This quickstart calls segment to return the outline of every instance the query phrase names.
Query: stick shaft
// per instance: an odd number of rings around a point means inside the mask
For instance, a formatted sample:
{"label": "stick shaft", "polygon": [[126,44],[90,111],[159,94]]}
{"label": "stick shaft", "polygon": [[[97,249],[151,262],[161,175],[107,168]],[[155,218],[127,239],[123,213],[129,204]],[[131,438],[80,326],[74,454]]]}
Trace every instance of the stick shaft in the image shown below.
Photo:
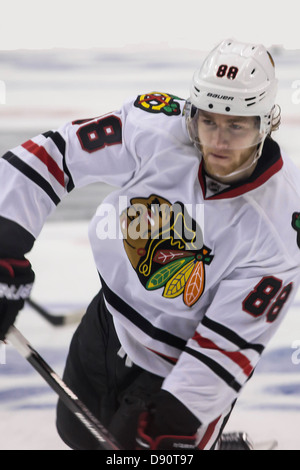
{"label": "stick shaft", "polygon": [[99,447],[103,450],[120,450],[120,447],[111,434],[106,429],[92,414],[78,398],[67,386],[63,381],[51,368],[38,353],[14,326],[9,329],[9,331],[6,338],[18,351],[34,368],[44,379],[48,384],[58,395],[62,401],[76,416],[82,423],[93,435],[99,441]]}
{"label": "stick shaft", "polygon": [[30,298],[26,299],[26,303],[36,311],[50,323],[55,326],[60,326],[68,324],[78,323],[82,317],[84,312],[80,311],[64,315],[57,315],[50,312],[45,308]]}

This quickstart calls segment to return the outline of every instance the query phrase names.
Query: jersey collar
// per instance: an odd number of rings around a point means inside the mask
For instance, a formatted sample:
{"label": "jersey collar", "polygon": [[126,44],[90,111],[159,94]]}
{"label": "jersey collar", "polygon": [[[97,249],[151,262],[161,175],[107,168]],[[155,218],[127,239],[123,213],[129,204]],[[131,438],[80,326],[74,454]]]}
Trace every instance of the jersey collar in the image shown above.
{"label": "jersey collar", "polygon": [[275,141],[268,137],[265,141],[262,154],[258,161],[256,168],[250,177],[244,180],[235,183],[215,194],[209,197],[206,197],[206,175],[203,164],[203,160],[201,161],[198,174],[200,185],[202,189],[204,199],[209,200],[233,198],[246,193],[262,185],[283,167],[283,162],[279,146]]}

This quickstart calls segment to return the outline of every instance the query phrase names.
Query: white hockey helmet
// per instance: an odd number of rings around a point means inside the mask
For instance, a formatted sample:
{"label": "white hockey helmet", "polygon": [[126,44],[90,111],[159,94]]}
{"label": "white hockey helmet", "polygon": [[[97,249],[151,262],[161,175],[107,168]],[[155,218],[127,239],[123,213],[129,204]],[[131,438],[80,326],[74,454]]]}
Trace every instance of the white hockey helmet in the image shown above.
{"label": "white hockey helmet", "polygon": [[277,90],[277,80],[275,76],[275,69],[274,62],[270,54],[263,45],[243,43],[231,39],[226,39],[210,52],[200,69],[195,72],[191,85],[189,103],[187,114],[188,128],[192,139],[190,122],[197,109],[220,114],[236,116],[256,116],[260,118],[260,133],[263,140],[271,131],[274,126],[274,121],[280,120],[275,102]]}

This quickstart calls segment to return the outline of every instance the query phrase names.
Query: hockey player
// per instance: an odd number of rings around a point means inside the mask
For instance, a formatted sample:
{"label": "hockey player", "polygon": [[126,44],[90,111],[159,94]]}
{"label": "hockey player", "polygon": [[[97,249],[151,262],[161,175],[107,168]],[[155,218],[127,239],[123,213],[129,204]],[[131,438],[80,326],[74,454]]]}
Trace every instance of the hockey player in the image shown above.
{"label": "hockey player", "polygon": [[[119,188],[108,196],[91,221],[89,235],[102,288],[92,301],[72,340],[63,379],[126,449],[251,449],[244,435],[222,437],[222,432],[237,398],[253,372],[265,347],[286,314],[299,285],[300,265],[300,224],[299,171],[282,153],[270,134],[278,127],[280,116],[275,101],[277,84],[273,60],[264,46],[225,40],[211,52],[193,78],[190,95],[187,101],[168,93],[154,92],[144,94],[126,102],[119,111],[92,119],[71,122],[57,130],[40,135],[11,150],[0,159],[0,212],[1,218],[0,241],[0,328],[2,340],[30,292],[34,274],[26,258],[46,219],[63,197],[74,188],[96,182],[106,182]],[[85,427],[59,401],[57,413],[57,429],[62,438],[72,449],[96,449],[97,443]]]}

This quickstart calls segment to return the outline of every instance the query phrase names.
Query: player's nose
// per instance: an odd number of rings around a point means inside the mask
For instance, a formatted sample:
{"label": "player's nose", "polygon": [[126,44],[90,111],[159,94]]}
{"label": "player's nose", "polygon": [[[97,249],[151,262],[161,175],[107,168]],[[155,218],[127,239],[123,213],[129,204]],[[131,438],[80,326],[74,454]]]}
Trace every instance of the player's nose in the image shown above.
{"label": "player's nose", "polygon": [[220,149],[225,149],[229,148],[230,140],[227,130],[220,127],[218,127],[213,133],[211,145],[215,148]]}

